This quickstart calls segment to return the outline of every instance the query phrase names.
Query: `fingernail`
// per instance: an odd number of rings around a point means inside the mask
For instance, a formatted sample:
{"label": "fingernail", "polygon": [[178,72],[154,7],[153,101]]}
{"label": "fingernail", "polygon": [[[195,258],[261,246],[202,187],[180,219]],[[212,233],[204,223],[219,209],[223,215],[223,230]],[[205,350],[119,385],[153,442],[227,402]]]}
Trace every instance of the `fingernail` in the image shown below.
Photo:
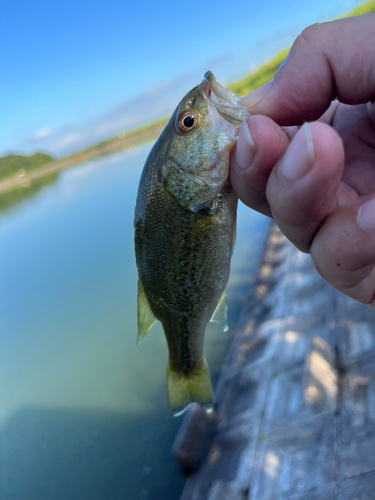
{"label": "fingernail", "polygon": [[257,104],[267,95],[270,89],[273,82],[273,80],[270,81],[257,89],[239,100],[238,104],[245,106],[248,109]]}
{"label": "fingernail", "polygon": [[280,168],[282,174],[287,178],[293,180],[297,180],[307,173],[308,171],[315,162],[315,158],[313,142],[310,126],[306,122],[293,139],[281,163]]}
{"label": "fingernail", "polygon": [[375,232],[375,197],[360,207],[357,214],[357,219],[358,223],[364,230],[368,231]]}
{"label": "fingernail", "polygon": [[256,153],[256,147],[250,133],[249,126],[247,119],[245,119],[242,124],[239,133],[236,149],[236,160],[239,167],[244,170],[248,168],[252,163]]}

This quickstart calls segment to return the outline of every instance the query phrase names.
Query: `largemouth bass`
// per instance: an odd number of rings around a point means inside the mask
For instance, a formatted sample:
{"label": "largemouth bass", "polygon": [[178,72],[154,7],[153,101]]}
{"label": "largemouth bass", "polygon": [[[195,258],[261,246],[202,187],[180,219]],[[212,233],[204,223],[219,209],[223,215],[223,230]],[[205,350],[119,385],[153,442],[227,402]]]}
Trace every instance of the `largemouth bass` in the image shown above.
{"label": "largemouth bass", "polygon": [[218,322],[225,328],[226,322],[226,308],[225,289],[228,279],[235,230],[237,199],[228,181],[229,158],[231,149],[237,140],[239,128],[246,114],[246,109],[237,104],[239,98],[217,83],[212,73],[208,72],[201,83],[187,94],[181,101],[149,154],[140,180],[135,211],[135,248],[138,271],[138,341],[142,339],[158,319],[162,322],[169,350],[169,362],[167,370],[168,399],[174,414],[180,413],[192,402],[200,403],[208,412],[212,409],[213,393],[209,371],[203,355],[203,340],[206,327],[210,320]]}

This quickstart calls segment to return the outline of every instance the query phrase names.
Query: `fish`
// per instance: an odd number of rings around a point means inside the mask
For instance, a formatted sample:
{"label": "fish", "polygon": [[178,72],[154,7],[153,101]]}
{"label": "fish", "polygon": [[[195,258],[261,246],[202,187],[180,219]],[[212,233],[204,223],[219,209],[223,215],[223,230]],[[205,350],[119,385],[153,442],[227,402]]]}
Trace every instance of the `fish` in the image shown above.
{"label": "fish", "polygon": [[139,183],[134,217],[136,262],[138,270],[138,343],[158,320],[162,322],[169,351],[167,374],[168,401],[174,415],[180,415],[193,402],[199,403],[208,413],[213,409],[213,390],[208,366],[203,354],[204,334],[209,320],[219,323],[223,329],[227,329],[225,288],[229,277],[230,263],[235,237],[237,198],[228,181],[230,152],[237,140],[240,127],[247,113],[246,108],[237,103],[240,98],[219,84],[211,72],[207,72],[202,82],[185,95],[170,118],[148,156]]}

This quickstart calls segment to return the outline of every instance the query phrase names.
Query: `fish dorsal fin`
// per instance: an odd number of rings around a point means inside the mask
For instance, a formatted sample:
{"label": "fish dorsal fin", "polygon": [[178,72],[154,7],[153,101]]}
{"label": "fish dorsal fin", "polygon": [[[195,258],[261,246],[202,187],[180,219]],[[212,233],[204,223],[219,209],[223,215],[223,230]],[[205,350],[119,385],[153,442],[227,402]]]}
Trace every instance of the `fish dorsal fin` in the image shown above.
{"label": "fish dorsal fin", "polygon": [[140,279],[138,279],[138,333],[137,344],[141,341],[157,320],[150,307],[144,290],[143,285]]}
{"label": "fish dorsal fin", "polygon": [[216,308],[210,321],[214,322],[219,324],[223,331],[227,331],[228,330],[227,319],[227,306],[225,290],[224,291],[220,299]]}

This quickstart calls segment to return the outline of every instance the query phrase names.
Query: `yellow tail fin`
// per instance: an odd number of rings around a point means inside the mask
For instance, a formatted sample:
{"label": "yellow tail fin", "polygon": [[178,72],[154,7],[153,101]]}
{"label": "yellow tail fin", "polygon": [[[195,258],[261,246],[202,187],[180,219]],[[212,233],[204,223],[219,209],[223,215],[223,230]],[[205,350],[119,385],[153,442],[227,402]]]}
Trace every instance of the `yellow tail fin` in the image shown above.
{"label": "yellow tail fin", "polygon": [[209,370],[205,361],[202,358],[198,363],[195,369],[187,375],[177,371],[171,366],[171,363],[168,364],[167,373],[168,397],[171,408],[175,417],[185,411],[188,405],[194,402],[198,403],[207,411],[211,411],[213,402],[213,390],[211,382]]}

